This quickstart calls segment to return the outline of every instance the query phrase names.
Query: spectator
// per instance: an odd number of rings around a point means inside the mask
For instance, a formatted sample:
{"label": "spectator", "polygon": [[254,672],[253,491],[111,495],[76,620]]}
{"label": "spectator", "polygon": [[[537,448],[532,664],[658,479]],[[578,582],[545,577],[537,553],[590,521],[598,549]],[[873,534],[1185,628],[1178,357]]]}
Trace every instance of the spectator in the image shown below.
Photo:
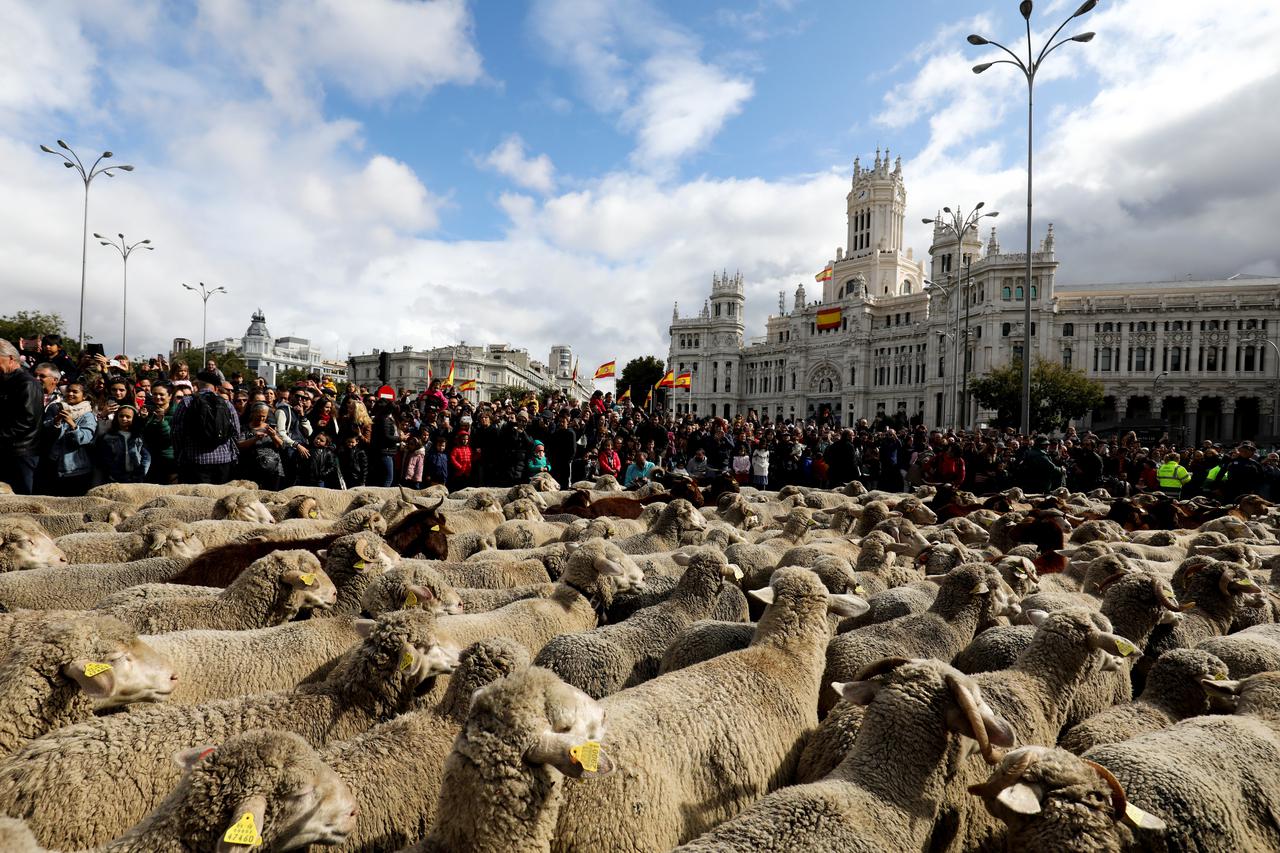
{"label": "spectator", "polygon": [[216,384],[220,387],[228,382],[226,377],[220,369],[215,359],[210,358],[205,362],[204,372],[212,374],[216,377]]}
{"label": "spectator", "polygon": [[606,437],[601,442],[596,461],[598,470],[601,475],[611,475],[621,480],[622,470],[622,461],[615,448],[614,439]]}
{"label": "spectator", "polygon": [[686,469],[691,477],[696,481],[700,483],[708,482],[713,473],[709,463],[706,451],[704,447],[698,447],[691,458],[687,461]]}
{"label": "spectator", "polygon": [[470,431],[464,428],[456,434],[454,446],[449,454],[449,481],[454,489],[464,488],[471,485],[472,464],[472,449],[470,445]]}
{"label": "spectator", "polygon": [[1225,499],[1234,501],[1247,494],[1255,494],[1260,491],[1264,478],[1263,468],[1255,458],[1256,446],[1252,441],[1244,441],[1237,447],[1235,456],[1227,465],[1223,475],[1223,495]]}
{"label": "spectator", "polygon": [[1191,481],[1191,474],[1181,465],[1179,453],[1172,452],[1167,454],[1164,461],[1156,470],[1156,486],[1164,493],[1180,497],[1183,488]]}
{"label": "spectator", "polygon": [[753,450],[751,460],[752,485],[759,489],[765,489],[768,483],[770,463],[770,454],[767,448],[762,444]]}
{"label": "spectator", "polygon": [[310,451],[307,457],[299,462],[298,475],[298,485],[336,489],[340,487],[337,456],[331,444],[332,440],[328,432],[319,432],[311,437]]}
{"label": "spectator", "polygon": [[418,436],[411,436],[405,440],[404,453],[404,460],[401,475],[403,485],[416,490],[422,488],[426,458],[426,449]]}
{"label": "spectator", "polygon": [[545,447],[541,441],[534,440],[532,443],[532,453],[526,464],[525,480],[529,479],[538,474],[544,472],[549,472],[550,468],[549,462],[546,457]]}
{"label": "spectator", "polygon": [[105,482],[122,483],[136,483],[145,481],[151,463],[151,458],[140,429],[134,429],[142,424],[136,420],[137,412],[133,405],[123,404],[116,410],[109,430],[98,438],[96,445],[99,466]]}
{"label": "spectator", "polygon": [[144,419],[141,427],[142,438],[151,458],[148,481],[160,484],[170,484],[177,477],[171,431],[172,409],[171,386],[164,382],[154,382],[145,407],[138,414]]}
{"label": "spectator", "polygon": [[246,423],[237,440],[241,464],[241,476],[254,481],[261,489],[274,490],[279,489],[284,476],[282,452],[284,445],[283,438],[270,423],[270,410],[264,402],[248,405],[246,412]]}
{"label": "spectator", "polygon": [[395,478],[395,456],[400,451],[402,438],[395,414],[395,406],[391,400],[378,400],[373,411],[373,433],[370,449],[369,484],[386,487],[393,485]]}
{"label": "spectator", "polygon": [[1028,448],[1017,468],[1015,474],[1018,485],[1027,493],[1038,494],[1045,494],[1058,487],[1064,470],[1055,465],[1048,455],[1049,439],[1042,435],[1035,438],[1034,447]]}
{"label": "spectator", "polygon": [[93,463],[90,452],[96,438],[97,420],[90,403],[85,397],[83,385],[77,381],[67,385],[63,403],[47,425],[54,432],[49,452],[54,477],[53,486],[54,493],[60,495],[82,495],[91,483],[93,471]]}
{"label": "spectator", "polygon": [[0,339],[0,479],[9,484],[16,494],[32,494],[34,487],[35,474],[39,458],[42,417],[44,410],[44,394],[40,382],[22,366],[18,350],[9,341]]}
{"label": "spectator", "polygon": [[65,351],[62,346],[62,337],[57,334],[47,334],[41,338],[40,361],[52,364],[60,373],[62,377],[69,381],[80,378],[80,373],[74,361]]}
{"label": "spectator", "polygon": [[751,457],[746,444],[740,442],[735,449],[731,463],[732,473],[735,481],[741,485],[748,485],[751,474]]}
{"label": "spectator", "polygon": [[636,454],[635,461],[628,465],[623,485],[627,488],[633,488],[646,482],[656,464],[648,460],[644,451],[640,451]]}
{"label": "spectator", "polygon": [[570,425],[570,419],[566,409],[555,418],[555,428],[545,439],[551,475],[566,488],[571,480],[571,464],[577,449],[578,435]]}
{"label": "spectator", "polygon": [[448,448],[448,439],[443,435],[434,440],[432,449],[425,453],[425,479],[432,485],[436,484],[448,487],[450,463]]}
{"label": "spectator", "polygon": [[367,454],[358,434],[347,433],[342,436],[343,447],[339,454],[339,472],[345,488],[349,489],[366,484],[368,469]]}
{"label": "spectator", "polygon": [[233,465],[239,457],[236,439],[237,417],[231,404],[217,394],[217,375],[203,371],[196,376],[197,393],[190,397],[184,398],[175,410],[171,425],[177,461],[183,482],[223,484],[229,481]]}
{"label": "spectator", "polygon": [[527,412],[521,410],[516,412],[514,420],[507,423],[502,429],[500,442],[506,465],[506,482],[501,485],[512,485],[526,481],[528,474],[527,464],[533,455],[534,440],[527,433],[529,418]]}

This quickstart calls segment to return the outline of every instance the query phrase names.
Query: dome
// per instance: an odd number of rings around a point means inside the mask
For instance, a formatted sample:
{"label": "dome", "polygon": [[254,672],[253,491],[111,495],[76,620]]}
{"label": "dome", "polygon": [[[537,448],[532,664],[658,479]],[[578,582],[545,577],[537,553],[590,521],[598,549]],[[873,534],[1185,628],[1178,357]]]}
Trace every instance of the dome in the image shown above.
{"label": "dome", "polygon": [[265,316],[259,308],[252,316],[252,321],[244,337],[249,338],[254,337],[270,339],[271,335],[265,324]]}

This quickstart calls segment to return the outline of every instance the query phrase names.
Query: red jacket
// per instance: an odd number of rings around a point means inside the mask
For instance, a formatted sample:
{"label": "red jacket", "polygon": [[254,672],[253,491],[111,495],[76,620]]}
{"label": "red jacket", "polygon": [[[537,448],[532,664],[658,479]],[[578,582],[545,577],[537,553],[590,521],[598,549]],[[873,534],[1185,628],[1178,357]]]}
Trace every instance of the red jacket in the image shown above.
{"label": "red jacket", "polygon": [[598,455],[598,463],[602,472],[608,474],[617,475],[621,469],[621,461],[619,455],[616,451],[602,451]]}
{"label": "red jacket", "polygon": [[965,480],[965,464],[963,458],[953,456],[949,454],[945,454],[937,461],[936,474],[938,480],[952,485],[959,488]]}
{"label": "red jacket", "polygon": [[468,445],[456,445],[449,454],[451,473],[454,477],[466,477],[470,475],[472,466],[472,448]]}

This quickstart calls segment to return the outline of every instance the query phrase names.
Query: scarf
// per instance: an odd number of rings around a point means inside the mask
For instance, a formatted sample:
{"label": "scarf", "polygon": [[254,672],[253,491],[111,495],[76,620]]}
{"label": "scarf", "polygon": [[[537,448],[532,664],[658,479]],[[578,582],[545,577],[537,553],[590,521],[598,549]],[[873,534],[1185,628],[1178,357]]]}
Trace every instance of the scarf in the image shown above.
{"label": "scarf", "polygon": [[91,402],[84,398],[81,402],[74,405],[63,401],[63,410],[72,416],[73,420],[77,421],[86,414],[90,412],[92,408]]}

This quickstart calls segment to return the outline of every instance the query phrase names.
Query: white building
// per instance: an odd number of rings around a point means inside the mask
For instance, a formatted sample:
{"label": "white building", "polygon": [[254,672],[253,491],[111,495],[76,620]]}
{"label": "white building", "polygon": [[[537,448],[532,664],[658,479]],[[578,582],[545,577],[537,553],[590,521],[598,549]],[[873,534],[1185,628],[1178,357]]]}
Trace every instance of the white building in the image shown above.
{"label": "white building", "polygon": [[455,386],[470,380],[476,381],[476,391],[463,393],[473,401],[490,400],[493,391],[501,387],[515,386],[536,390],[554,386],[572,399],[587,400],[592,392],[591,371],[579,369],[577,380],[573,379],[574,360],[572,347],[560,344],[553,346],[547,364],[531,358],[527,350],[502,344],[471,346],[464,344],[419,351],[407,345],[398,351],[380,351],[350,356],[348,362],[351,381],[372,389],[384,382],[380,371],[385,356],[385,382],[401,392],[426,389],[431,377],[445,379],[453,362]]}
{"label": "white building", "polygon": [[243,358],[247,367],[270,384],[275,385],[280,374],[289,369],[296,368],[311,374],[319,374],[336,382],[346,381],[346,363],[324,359],[321,350],[310,343],[309,339],[292,336],[273,338],[267,328],[264,314],[259,310],[254,313],[245,335],[241,339],[231,338],[207,342],[208,353],[238,352]]}
{"label": "white building", "polygon": [[[993,415],[959,401],[963,375],[972,380],[1021,356],[1027,337],[1023,325],[1026,254],[1002,252],[994,227],[985,243],[972,229],[958,242],[953,233],[935,227],[928,270],[902,243],[906,196],[900,164],[877,152],[873,166],[864,170],[856,158],[847,205],[847,245],[836,250],[830,279],[817,286],[811,300],[804,284],[798,285],[789,312],[780,293],[778,312],[768,317],[764,336],[744,340],[745,287],[741,275],[713,274],[710,295],[697,316],[682,318],[676,308],[670,327],[669,368],[692,373],[692,390],[673,392],[677,410],[729,416],[750,410],[782,419],[829,415],[839,424],[901,413],[933,425],[985,423]],[[1095,428],[1134,418],[1163,418],[1182,438],[1234,439],[1272,431],[1279,383],[1280,278],[1241,276],[1211,281],[1058,284],[1054,235],[1051,223],[1032,258],[1032,354],[1082,370],[1105,386],[1105,404],[1084,420]],[[949,303],[947,294],[959,283],[959,300]]]}

